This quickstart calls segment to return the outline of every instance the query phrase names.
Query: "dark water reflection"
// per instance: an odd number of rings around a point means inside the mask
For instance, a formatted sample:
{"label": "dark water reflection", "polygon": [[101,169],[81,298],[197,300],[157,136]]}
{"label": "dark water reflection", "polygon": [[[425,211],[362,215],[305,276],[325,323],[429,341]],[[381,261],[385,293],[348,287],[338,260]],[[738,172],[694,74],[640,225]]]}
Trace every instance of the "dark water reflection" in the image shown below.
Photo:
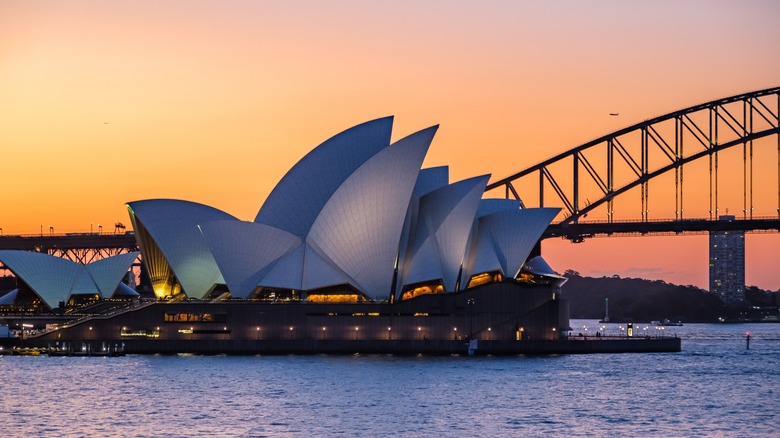
{"label": "dark water reflection", "polygon": [[[624,434],[647,436],[771,436],[777,432],[780,403],[780,324],[696,325],[670,329],[683,338],[683,353],[662,354],[577,355],[536,357],[472,357],[310,356],[252,357],[198,356],[132,356],[116,358],[1,357],[0,420],[4,436],[351,436],[395,435],[400,436],[613,436]],[[593,321],[573,321],[573,327],[590,326],[591,332],[599,325]],[[751,350],[745,351],[744,332],[752,333]]]}

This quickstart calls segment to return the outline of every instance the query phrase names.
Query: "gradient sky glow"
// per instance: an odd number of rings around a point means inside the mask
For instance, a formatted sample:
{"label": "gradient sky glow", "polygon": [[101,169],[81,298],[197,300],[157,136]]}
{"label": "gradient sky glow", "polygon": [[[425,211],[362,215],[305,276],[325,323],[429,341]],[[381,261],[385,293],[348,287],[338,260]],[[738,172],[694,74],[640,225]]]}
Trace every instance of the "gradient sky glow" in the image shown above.
{"label": "gradient sky glow", "polygon": [[[0,185],[3,189],[0,222],[4,234],[36,233],[53,225],[55,232],[86,231],[100,223],[108,232],[115,222],[129,223],[124,202],[150,198],[180,198],[213,206],[250,221],[274,185],[297,160],[331,135],[361,122],[395,114],[395,140],[430,125],[442,124],[424,165],[450,165],[453,181],[488,173],[499,179],[596,137],[652,117],[717,98],[780,85],[779,27],[780,3],[773,1],[568,1],[550,2],[488,1],[360,2],[144,1],[12,1],[0,3]],[[577,246],[566,241],[545,241],[545,256],[556,269],[576,269],[584,274],[638,276],[707,287],[707,236],[591,239]],[[747,284],[780,289],[776,268],[780,234],[747,237]],[[776,214],[776,193],[757,207],[757,215]],[[777,163],[776,151],[765,162]]]}

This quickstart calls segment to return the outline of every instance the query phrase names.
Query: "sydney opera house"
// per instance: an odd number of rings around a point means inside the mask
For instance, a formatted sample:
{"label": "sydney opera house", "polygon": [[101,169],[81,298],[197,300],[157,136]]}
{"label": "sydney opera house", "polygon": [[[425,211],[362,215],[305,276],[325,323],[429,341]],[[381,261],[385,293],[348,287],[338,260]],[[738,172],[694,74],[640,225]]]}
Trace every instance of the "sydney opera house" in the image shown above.
{"label": "sydney opera house", "polygon": [[[515,346],[518,340],[555,340],[568,328],[568,307],[557,295],[564,280],[540,257],[540,237],[559,210],[552,208],[521,208],[519,201],[482,198],[489,174],[451,183],[447,167],[421,168],[438,126],[433,126],[391,143],[392,116],[359,124],[326,140],[294,165],[272,191],[250,223],[217,209],[189,201],[166,199],[138,200],[127,204],[144,267],[156,300],[131,300],[132,305],[51,327],[33,339],[40,344],[63,346],[84,341],[121,344],[129,351],[145,352],[248,353],[318,352],[458,352],[469,339]],[[52,309],[78,295],[105,298],[124,290],[118,282],[136,257],[134,253],[86,265],[71,266],[46,255],[0,252],[0,261]]]}

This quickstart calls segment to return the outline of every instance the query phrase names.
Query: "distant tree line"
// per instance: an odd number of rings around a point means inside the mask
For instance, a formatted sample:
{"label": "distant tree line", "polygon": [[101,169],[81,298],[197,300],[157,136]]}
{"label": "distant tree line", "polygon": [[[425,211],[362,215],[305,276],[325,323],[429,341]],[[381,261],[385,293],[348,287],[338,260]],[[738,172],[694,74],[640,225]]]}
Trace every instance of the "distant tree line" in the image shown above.
{"label": "distant tree line", "polygon": [[719,297],[693,285],[683,286],[667,283],[661,280],[650,280],[635,278],[622,278],[618,276],[594,278],[582,276],[577,271],[567,270],[564,274],[569,280],[563,287],[561,296],[570,302],[571,317],[577,319],[600,319],[604,317],[605,309],[605,299],[609,299],[609,316],[612,321],[633,321],[642,322],[666,320],[688,322],[715,322],[721,319],[729,321],[744,319],[759,319],[765,315],[777,314],[777,292],[764,291],[754,286],[746,287],[746,301],[739,306],[731,307],[725,304]]}

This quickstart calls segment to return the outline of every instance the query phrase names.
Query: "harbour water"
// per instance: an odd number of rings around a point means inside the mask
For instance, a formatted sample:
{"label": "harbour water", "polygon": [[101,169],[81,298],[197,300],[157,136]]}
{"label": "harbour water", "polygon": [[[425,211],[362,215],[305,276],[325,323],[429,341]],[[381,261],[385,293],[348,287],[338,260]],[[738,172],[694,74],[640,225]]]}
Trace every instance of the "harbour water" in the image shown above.
{"label": "harbour water", "polygon": [[[777,436],[780,415],[780,324],[689,324],[664,329],[683,338],[683,351],[679,353],[488,357],[407,357],[360,355],[350,356],[128,356],[116,358],[0,356],[0,426],[5,436],[400,436]],[[596,321],[573,320],[574,333],[585,330],[594,335],[600,324]],[[637,334],[655,334],[655,328],[636,324]],[[619,324],[608,324],[607,334],[620,333]],[[751,332],[750,350],[746,350],[745,332]]]}

